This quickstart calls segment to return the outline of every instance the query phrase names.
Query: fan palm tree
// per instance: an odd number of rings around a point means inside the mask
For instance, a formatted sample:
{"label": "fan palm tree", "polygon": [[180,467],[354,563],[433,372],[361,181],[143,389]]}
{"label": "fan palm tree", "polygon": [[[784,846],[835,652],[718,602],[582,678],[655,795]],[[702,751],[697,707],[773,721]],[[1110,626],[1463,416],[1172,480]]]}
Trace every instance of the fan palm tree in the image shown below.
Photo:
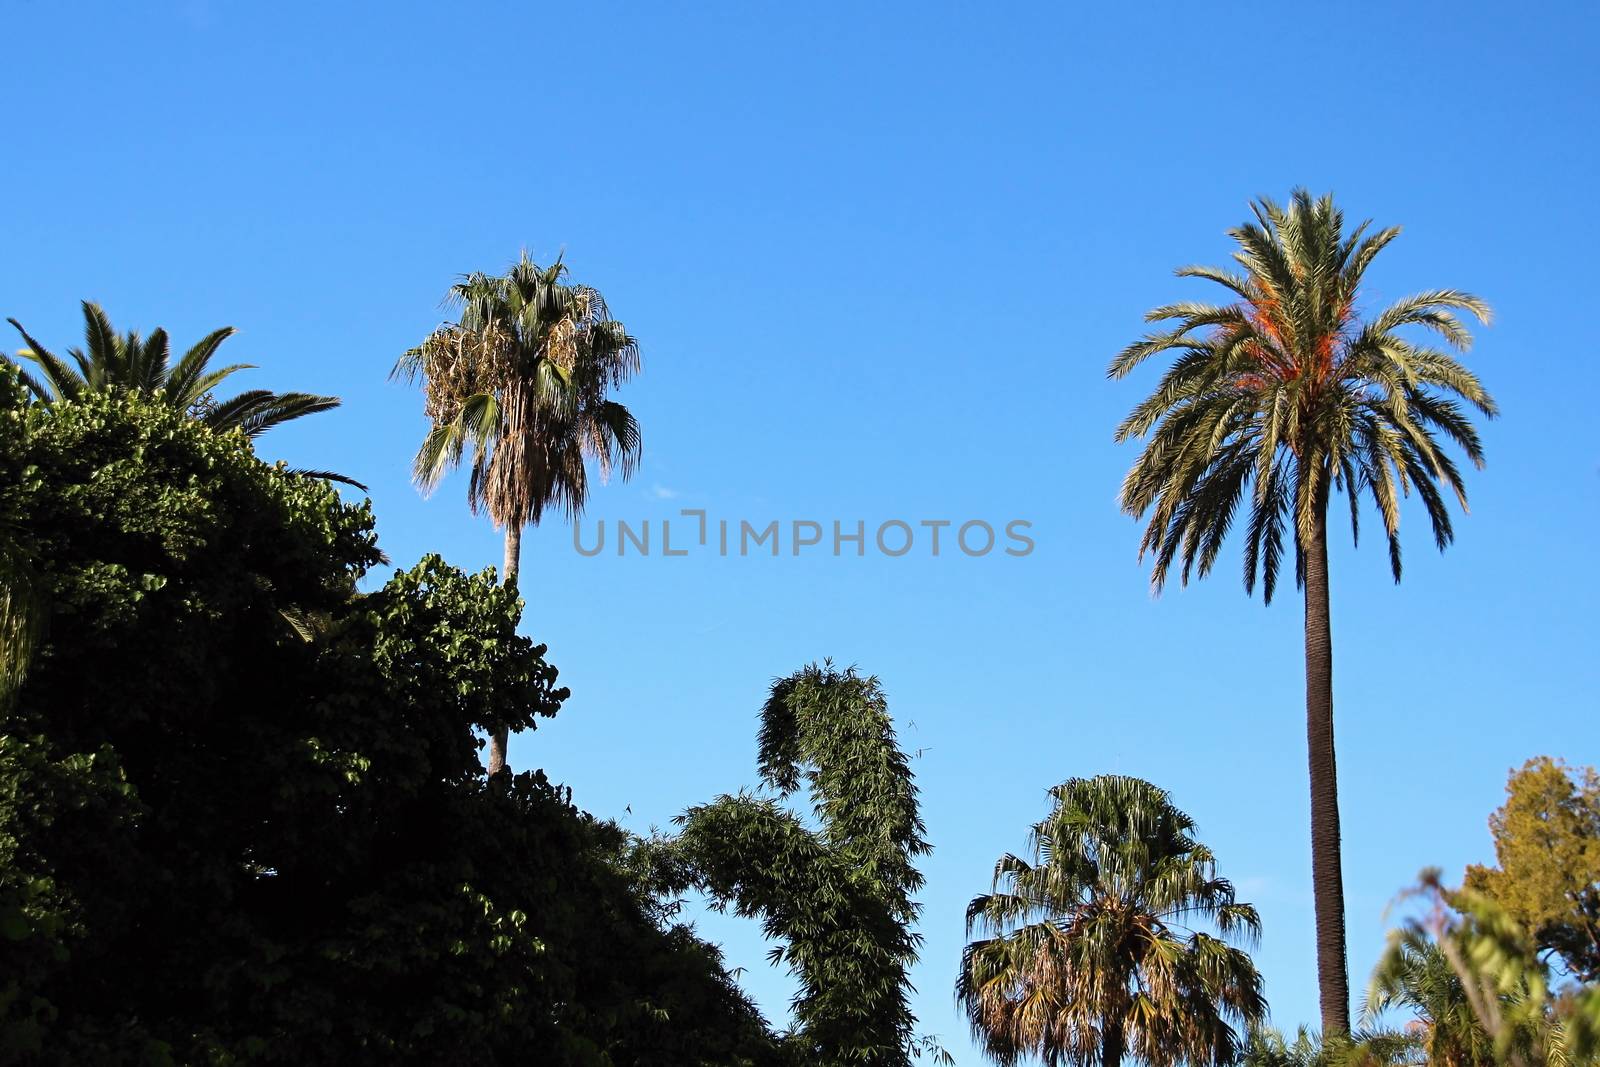
{"label": "fan palm tree", "polygon": [[[631,412],[608,395],[639,370],[638,343],[613,319],[599,290],[566,281],[568,270],[560,260],[542,267],[524,255],[504,275],[471,274],[452,287],[446,299],[461,309],[458,322],[444,324],[397,362],[395,375],[424,380],[426,413],[432,425],[414,461],[414,480],[428,493],[471,452],[468,503],[474,514],[483,511],[505,532],[504,582],[515,587],[519,577],[522,528],[540,522],[547,508],[555,507],[571,520],[581,515],[589,496],[587,461],[594,460],[603,477],[617,469],[625,479],[635,470],[642,449],[639,428]],[[501,727],[490,734],[489,774],[497,774],[506,767],[507,730]]]}
{"label": "fan palm tree", "polygon": [[1350,1023],[1332,706],[1327,514],[1335,490],[1348,496],[1353,535],[1358,530],[1359,494],[1369,494],[1383,522],[1394,578],[1399,581],[1401,499],[1415,489],[1426,510],[1437,545],[1443,550],[1454,534],[1441,486],[1466,505],[1461,473],[1440,442],[1453,441],[1476,467],[1484,462],[1479,437],[1458,398],[1488,417],[1496,405],[1475,376],[1444,350],[1400,336],[1407,326],[1433,332],[1449,350],[1464,351],[1472,340],[1456,312],[1488,322],[1488,305],[1469,293],[1446,289],[1421,292],[1364,319],[1357,307],[1363,276],[1376,255],[1397,236],[1398,227],[1369,233],[1367,222],[1348,232],[1330,196],[1315,200],[1301,189],[1286,208],[1264,199],[1253,204],[1255,219],[1231,231],[1238,271],[1192,265],[1176,273],[1217,282],[1235,297],[1229,304],[1179,303],[1153,309],[1146,320],[1173,324],[1130,345],[1110,364],[1109,376],[1120,379],[1160,352],[1177,354],[1155,391],[1134,409],[1117,430],[1116,439],[1149,438],[1122,485],[1121,504],[1135,518],[1150,513],[1140,550],[1154,555],[1152,586],[1159,592],[1179,558],[1182,579],[1209,574],[1242,500],[1246,508],[1244,583],[1252,593],[1258,578],[1269,604],[1279,578],[1286,526],[1293,538],[1296,582],[1304,589],[1307,728],[1319,985],[1323,1033],[1348,1033]]}
{"label": "fan palm tree", "polygon": [[[986,935],[966,946],[956,992],[978,1038],[998,1061],[1007,1065],[1034,1054],[1049,1064],[1116,1067],[1127,1053],[1150,1065],[1235,1063],[1243,1048],[1238,1026],[1254,1026],[1266,1013],[1260,979],[1248,954],[1223,940],[1229,936],[1258,937],[1260,921],[1252,905],[1237,902],[1232,883],[1216,876],[1214,855],[1191,835],[1195,825],[1158,787],[1134,777],[1102,776],[1068,781],[1052,789],[1053,811],[1032,829],[1032,862],[1007,854],[996,864],[993,892],[973,899],[967,911],[969,936],[976,928]],[[1199,920],[1214,927],[1219,937],[1189,925]]]}
{"label": "fan palm tree", "polygon": [[[22,381],[40,403],[69,401],[89,393],[137,390],[171,405],[220,430],[239,429],[252,438],[281,423],[337,407],[339,398],[297,392],[277,393],[261,389],[249,390],[227,400],[215,399],[213,390],[236,371],[253,368],[248,364],[232,364],[212,370],[209,365],[221,343],[236,332],[231,326],[215,330],[192,347],[175,365],[171,363],[169,338],[159,327],[144,339],[136,332],[117,334],[100,305],[84,300],[85,347],[69,349],[70,364],[43,347],[14,319],[8,319],[28,347],[17,354],[38,368],[39,377],[22,370]],[[346,480],[321,472],[306,472]]]}

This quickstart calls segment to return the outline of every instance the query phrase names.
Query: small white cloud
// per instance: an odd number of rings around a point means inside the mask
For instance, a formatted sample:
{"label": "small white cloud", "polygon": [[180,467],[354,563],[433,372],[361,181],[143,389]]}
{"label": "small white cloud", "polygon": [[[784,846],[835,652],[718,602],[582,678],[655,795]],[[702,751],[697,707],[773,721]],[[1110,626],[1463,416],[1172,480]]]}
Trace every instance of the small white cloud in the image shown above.
{"label": "small white cloud", "polygon": [[657,500],[669,500],[677,498],[681,495],[677,490],[667,487],[658,483],[653,485],[649,492],[650,497]]}

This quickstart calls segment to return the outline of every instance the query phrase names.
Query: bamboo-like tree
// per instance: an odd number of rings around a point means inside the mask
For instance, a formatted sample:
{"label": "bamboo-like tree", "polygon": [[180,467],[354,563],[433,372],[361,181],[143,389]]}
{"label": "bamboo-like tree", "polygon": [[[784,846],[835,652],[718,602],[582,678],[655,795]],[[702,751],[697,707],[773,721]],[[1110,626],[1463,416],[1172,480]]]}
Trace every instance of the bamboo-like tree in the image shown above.
{"label": "bamboo-like tree", "polygon": [[[1121,504],[1133,517],[1149,516],[1140,551],[1154,555],[1152,583],[1158,593],[1179,560],[1182,580],[1208,574],[1242,504],[1245,511],[1244,583],[1250,593],[1259,579],[1267,603],[1275,591],[1288,536],[1294,552],[1296,584],[1304,589],[1307,730],[1319,985],[1323,1034],[1347,1033],[1350,1022],[1333,721],[1327,518],[1334,492],[1347,495],[1353,534],[1358,532],[1359,496],[1369,494],[1381,518],[1394,576],[1399,581],[1401,499],[1416,491],[1441,551],[1454,537],[1445,493],[1466,504],[1462,474],[1442,444],[1451,441],[1479,468],[1484,460],[1479,437],[1460,401],[1488,417],[1496,406],[1477,378],[1444,349],[1464,351],[1472,340],[1457,312],[1488,322],[1490,308],[1476,296],[1449,288],[1422,292],[1365,317],[1358,305],[1364,273],[1400,229],[1347,229],[1330,196],[1316,199],[1300,189],[1286,208],[1264,198],[1253,205],[1255,219],[1234,229],[1236,270],[1191,265],[1176,274],[1217,282],[1235,298],[1229,304],[1179,303],[1152,309],[1146,321],[1172,324],[1124,348],[1109,367],[1110,377],[1121,378],[1152,357],[1172,351],[1176,356],[1155,391],[1134,409],[1117,430],[1116,439],[1149,438],[1122,485]],[[1433,333],[1443,349],[1404,335],[1409,326]]]}
{"label": "bamboo-like tree", "polygon": [[[588,460],[595,462],[604,478],[616,469],[626,479],[635,471],[641,452],[640,428],[630,411],[608,395],[640,369],[638,343],[611,315],[599,290],[567,281],[568,270],[560,260],[542,267],[525,254],[504,275],[470,274],[451,288],[446,301],[459,308],[458,321],[440,326],[420,345],[404,354],[395,367],[396,376],[423,380],[430,428],[414,461],[414,478],[427,493],[470,454],[469,505],[474,514],[485,511],[505,535],[503,582],[518,585],[523,526],[537,525],[552,506],[572,520],[581,515],[589,496]],[[508,732],[503,726],[490,732],[489,774],[505,770]]]}
{"label": "bamboo-like tree", "polygon": [[[694,886],[708,892],[716,906],[761,919],[766,936],[778,943],[770,958],[788,964],[800,987],[793,1002],[795,1029],[785,1042],[796,1063],[902,1067],[926,1055],[934,1062],[953,1062],[934,1039],[916,1036],[908,968],[915,963],[921,938],[912,928],[921,909],[913,897],[924,881],[914,862],[929,851],[908,759],[898,743],[879,680],[823,662],[774,682],[764,708],[759,741],[761,780],[776,795],[728,794],[684,813],[676,839],[651,842],[657,887],[673,893]],[[809,794],[814,819],[804,820],[781,800],[802,790]]]}
{"label": "bamboo-like tree", "polygon": [[[254,369],[251,364],[232,364],[211,370],[210,363],[222,342],[236,332],[232,326],[213,331],[189,349],[175,365],[171,361],[170,341],[164,329],[157,328],[145,339],[138,332],[116,333],[100,305],[84,300],[85,346],[68,350],[71,363],[55,355],[31,337],[16,319],[7,319],[28,346],[17,355],[37,368],[37,376],[20,367],[21,379],[39,403],[68,402],[88,393],[140,390],[220,430],[239,429],[252,438],[284,422],[340,406],[339,398],[298,392],[278,393],[263,389],[249,390],[222,401],[213,396],[215,388],[239,370]],[[301,472],[322,475],[326,472]]]}
{"label": "bamboo-like tree", "polygon": [[[1069,780],[1051,790],[1055,807],[1031,832],[1032,861],[1007,853],[996,864],[993,892],[973,899],[967,911],[968,931],[982,933],[965,950],[956,992],[977,1037],[996,1060],[1008,1065],[1035,1054],[1051,1065],[1117,1067],[1127,1054],[1152,1067],[1234,1063],[1243,1051],[1242,1029],[1257,1024],[1266,1012],[1260,978],[1248,954],[1223,939],[1236,936],[1253,941],[1259,934],[1259,918],[1253,906],[1237,901],[1232,883],[1216,875],[1214,854],[1193,837],[1194,822],[1171,803],[1167,792],[1141,779],[1119,776]],[[1216,936],[1194,925],[1211,925]]]}

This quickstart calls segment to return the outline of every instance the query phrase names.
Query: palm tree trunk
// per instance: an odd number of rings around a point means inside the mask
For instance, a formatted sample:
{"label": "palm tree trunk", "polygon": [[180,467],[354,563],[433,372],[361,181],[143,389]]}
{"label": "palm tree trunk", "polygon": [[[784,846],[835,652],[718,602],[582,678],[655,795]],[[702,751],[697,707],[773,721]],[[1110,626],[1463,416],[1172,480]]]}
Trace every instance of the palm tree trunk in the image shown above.
{"label": "palm tree trunk", "polygon": [[1326,499],[1318,507],[1309,543],[1305,547],[1305,645],[1307,729],[1317,955],[1322,1030],[1325,1037],[1349,1032],[1350,1023],[1341,860],[1341,841],[1333,722],[1332,663],[1326,523]]}
{"label": "palm tree trunk", "polygon": [[[520,569],[521,523],[507,522],[505,534],[503,585],[516,588]],[[488,772],[491,777],[507,770],[508,729],[502,725],[491,732],[489,750]]]}
{"label": "palm tree trunk", "polygon": [[1124,1053],[1125,1039],[1120,1019],[1107,1019],[1102,1022],[1101,1067],[1120,1067]]}

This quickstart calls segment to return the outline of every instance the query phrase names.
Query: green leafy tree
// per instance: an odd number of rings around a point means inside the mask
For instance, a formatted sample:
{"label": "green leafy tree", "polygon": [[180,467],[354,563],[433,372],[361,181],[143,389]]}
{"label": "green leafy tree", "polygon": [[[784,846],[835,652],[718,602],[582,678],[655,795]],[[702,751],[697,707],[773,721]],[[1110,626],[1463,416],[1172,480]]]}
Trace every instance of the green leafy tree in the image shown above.
{"label": "green leafy tree", "polygon": [[[1559,994],[1552,990],[1549,971],[1527,931],[1494,898],[1470,888],[1450,889],[1441,884],[1437,870],[1425,870],[1416,885],[1402,896],[1422,903],[1420,913],[1409,916],[1391,936],[1389,949],[1377,970],[1373,987],[1380,992],[1387,983],[1407,984],[1406,969],[1418,964],[1435,969],[1434,955],[1444,960],[1457,982],[1425,995],[1431,1006],[1422,1021],[1428,1059],[1432,1063],[1493,1063],[1516,1067],[1586,1067],[1600,1061],[1600,986],[1580,986]],[[1440,1011],[1453,1008],[1458,997],[1464,998],[1479,1031],[1475,1034],[1453,1009],[1447,1024]]]}
{"label": "green leafy tree", "polygon": [[342,503],[329,486],[260,462],[242,435],[218,433],[142,392],[93,394],[62,405],[23,404],[14,389],[0,411],[0,494],[14,540],[33,562],[43,623],[28,672],[0,716],[0,1063],[348,1064],[518,1062],[595,1067],[776,1064],[775,1041],[718,958],[633,881],[624,832],[584,814],[540,772],[486,779],[479,756],[485,731],[530,729],[567,697],[542,647],[517,634],[518,597],[487,573],[467,576],[433,556],[362,595],[356,584],[379,559],[369,506]]}
{"label": "green leafy tree", "polygon": [[1489,818],[1499,866],[1469,866],[1465,887],[1487,895],[1533,936],[1541,950],[1555,953],[1569,973],[1584,983],[1600,982],[1600,777],[1592,767],[1574,768],[1548,757],[1537,757],[1509,776],[1506,803]]}
{"label": "green leafy tree", "polygon": [[1402,1031],[1367,1038],[1368,1045],[1387,1045],[1390,1053],[1386,1060],[1420,1061],[1440,1067],[1490,1067],[1497,1062],[1493,1043],[1478,1020],[1461,979],[1437,944],[1416,928],[1393,932],[1388,948],[1375,969],[1363,1011],[1365,1022],[1379,1024],[1390,1010],[1408,1011],[1412,1018]]}
{"label": "green leafy tree", "polygon": [[[761,917],[767,937],[780,943],[771,957],[787,964],[800,982],[785,1052],[798,1064],[903,1065],[926,1052],[949,1061],[935,1043],[916,1037],[907,973],[922,939],[911,929],[920,911],[912,896],[924,882],[913,861],[928,851],[911,770],[897,743],[885,696],[877,680],[824,663],[776,681],[761,714],[760,775],[773,795],[729,794],[684,813],[677,838],[654,844],[655,881],[679,892],[694,885],[740,916]],[[781,802],[804,787],[811,799],[816,826],[810,826]]]}
{"label": "green leafy tree", "polygon": [[[956,993],[987,1053],[1006,1065],[1036,1054],[1048,1064],[1117,1067],[1129,1053],[1145,1065],[1226,1064],[1238,1061],[1243,1043],[1236,1028],[1257,1024],[1266,1012],[1259,976],[1249,956],[1222,938],[1259,935],[1259,919],[1254,907],[1236,901],[1232,883],[1216,875],[1213,853],[1193,837],[1194,822],[1170,802],[1167,792],[1141,779],[1110,775],[1068,781],[1052,789],[1053,811],[1031,831],[1032,861],[1007,853],[996,864],[993,891],[971,901],[967,929],[983,934],[966,947]],[[1221,938],[1194,927],[1197,921],[1214,925]]]}
{"label": "green leafy tree", "polygon": [[1327,521],[1334,492],[1346,494],[1355,535],[1361,494],[1369,494],[1383,523],[1394,578],[1399,581],[1401,498],[1417,492],[1440,550],[1454,537],[1445,493],[1465,504],[1464,479],[1443,445],[1452,441],[1476,467],[1484,461],[1478,434],[1457,398],[1487,417],[1495,414],[1495,403],[1476,378],[1445,350],[1405,337],[1408,326],[1433,332],[1447,349],[1465,350],[1472,339],[1456,313],[1465,312],[1487,323],[1490,309],[1476,296],[1452,289],[1427,290],[1365,317],[1358,305],[1364,272],[1400,231],[1393,227],[1369,233],[1367,222],[1347,232],[1343,214],[1328,196],[1316,200],[1300,189],[1286,208],[1264,199],[1253,204],[1255,219],[1234,229],[1236,271],[1193,265],[1176,273],[1219,283],[1235,299],[1225,304],[1186,302],[1157,307],[1145,319],[1167,325],[1125,348],[1110,365],[1109,375],[1121,379],[1153,356],[1176,353],[1160,384],[1118,427],[1116,439],[1149,438],[1122,485],[1121,504],[1133,517],[1149,516],[1140,552],[1154,554],[1153,587],[1161,590],[1174,563],[1181,561],[1181,579],[1209,574],[1242,503],[1246,512],[1244,578],[1247,592],[1259,581],[1269,604],[1279,577],[1286,533],[1293,545],[1296,583],[1304,590],[1307,731],[1318,970],[1323,1032],[1347,1033],[1350,1022],[1333,719]]}
{"label": "green leafy tree", "polygon": [[[413,463],[416,482],[428,493],[471,452],[468,500],[473,512],[485,511],[505,533],[504,582],[515,588],[519,579],[522,527],[539,524],[547,508],[559,508],[569,519],[581,515],[590,494],[587,464],[592,459],[604,475],[616,468],[627,479],[636,467],[641,451],[640,429],[630,411],[608,395],[639,370],[638,344],[611,315],[599,290],[566,281],[567,267],[559,260],[545,268],[523,255],[504,275],[471,274],[451,288],[448,299],[460,309],[458,322],[443,325],[397,363],[395,374],[423,381],[430,429]],[[490,737],[490,773],[505,769],[507,737],[499,732]]]}
{"label": "green leafy tree", "polygon": [[283,422],[338,407],[339,398],[297,392],[277,393],[266,390],[251,390],[221,401],[214,396],[214,390],[236,371],[252,368],[247,364],[233,364],[214,369],[209,366],[221,343],[236,332],[232,326],[214,331],[189,349],[176,364],[172,363],[168,335],[158,327],[147,339],[134,332],[119,334],[113,329],[104,311],[96,304],[84,300],[85,346],[68,350],[71,363],[56,356],[32,338],[16,319],[8,319],[28,346],[18,356],[36,366],[39,377],[23,371],[22,379],[39,402],[56,403],[80,399],[89,394],[138,390],[219,429],[239,429],[252,438]]}

